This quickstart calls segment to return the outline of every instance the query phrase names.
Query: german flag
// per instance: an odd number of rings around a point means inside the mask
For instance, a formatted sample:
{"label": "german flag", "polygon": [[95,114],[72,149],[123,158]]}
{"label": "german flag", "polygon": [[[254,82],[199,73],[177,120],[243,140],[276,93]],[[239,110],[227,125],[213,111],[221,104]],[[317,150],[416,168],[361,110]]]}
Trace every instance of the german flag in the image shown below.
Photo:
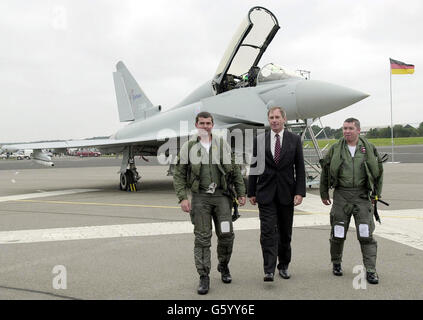
{"label": "german flag", "polygon": [[413,74],[414,72],[414,65],[403,63],[405,62],[398,61],[390,58],[391,72],[391,74]]}

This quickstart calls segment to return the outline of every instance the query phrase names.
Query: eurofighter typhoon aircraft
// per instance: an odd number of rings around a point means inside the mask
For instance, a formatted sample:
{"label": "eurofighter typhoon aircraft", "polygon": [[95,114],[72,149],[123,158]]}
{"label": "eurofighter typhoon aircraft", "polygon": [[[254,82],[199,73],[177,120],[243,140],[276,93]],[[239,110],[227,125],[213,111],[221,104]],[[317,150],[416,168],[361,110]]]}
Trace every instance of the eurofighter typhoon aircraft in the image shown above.
{"label": "eurofighter typhoon aircraft", "polygon": [[[268,125],[267,116],[267,108],[271,105],[284,107],[288,120],[296,120],[315,119],[347,107],[367,97],[365,93],[328,83],[304,78],[288,74],[281,68],[273,64],[268,64],[260,68],[258,64],[266,49],[280,28],[276,17],[268,10],[262,7],[253,7],[240,25],[226,51],[213,77],[190,94],[180,103],[168,110],[161,110],[161,106],[156,106],[149,100],[123,63],[118,61],[113,75],[120,122],[131,122],[107,139],[6,145],[2,147],[2,152],[12,152],[22,149],[33,149],[33,157],[36,162],[49,166],[54,165],[50,156],[41,150],[54,149],[58,152],[64,152],[69,148],[95,147],[106,153],[123,153],[123,158],[120,173],[120,189],[134,191],[140,177],[135,166],[134,156],[158,156],[160,147],[169,139],[186,139],[195,128],[195,115],[202,111],[208,111],[214,116],[214,129],[229,129],[264,128]],[[177,154],[179,146],[166,154]],[[186,123],[185,128],[181,131],[181,123]]]}

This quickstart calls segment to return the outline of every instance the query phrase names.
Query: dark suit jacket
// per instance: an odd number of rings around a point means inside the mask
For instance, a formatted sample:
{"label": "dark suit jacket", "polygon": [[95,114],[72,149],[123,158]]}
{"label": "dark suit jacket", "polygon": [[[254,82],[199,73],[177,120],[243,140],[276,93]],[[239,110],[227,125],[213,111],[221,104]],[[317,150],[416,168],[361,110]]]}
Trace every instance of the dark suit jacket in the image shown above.
{"label": "dark suit jacket", "polygon": [[[264,204],[270,203],[274,198],[276,194],[279,199],[279,202],[284,205],[293,204],[294,195],[301,195],[305,197],[306,191],[305,170],[303,153],[303,149],[300,136],[292,133],[285,129],[283,135],[282,145],[279,163],[275,164],[270,147],[270,130],[254,138],[253,149],[253,156],[258,161],[251,164],[248,186],[248,197],[256,196],[256,202]],[[253,175],[257,169],[261,164],[257,162],[264,158],[256,153],[262,151],[263,147],[259,148],[264,144],[265,159],[264,173],[257,175]]]}

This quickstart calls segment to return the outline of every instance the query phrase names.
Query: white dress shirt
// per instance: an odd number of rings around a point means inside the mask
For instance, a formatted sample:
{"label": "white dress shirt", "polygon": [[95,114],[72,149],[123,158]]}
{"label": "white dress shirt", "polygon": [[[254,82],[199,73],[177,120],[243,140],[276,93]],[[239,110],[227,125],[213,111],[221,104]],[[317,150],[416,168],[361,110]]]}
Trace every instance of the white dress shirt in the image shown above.
{"label": "white dress shirt", "polygon": [[[275,152],[276,136],[275,138],[276,133],[272,130],[271,131],[271,139],[270,144],[271,152],[273,157],[275,156]],[[280,146],[282,149],[282,145],[283,137],[284,129],[282,129],[278,134],[279,136],[280,142]]]}

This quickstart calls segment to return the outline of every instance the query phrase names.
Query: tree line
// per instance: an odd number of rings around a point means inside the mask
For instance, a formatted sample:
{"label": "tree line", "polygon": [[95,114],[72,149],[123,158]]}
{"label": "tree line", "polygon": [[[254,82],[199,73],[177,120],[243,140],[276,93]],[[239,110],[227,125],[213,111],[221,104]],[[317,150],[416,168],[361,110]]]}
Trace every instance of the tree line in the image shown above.
{"label": "tree line", "polygon": [[[395,125],[393,128],[393,132],[394,138],[407,137],[423,137],[423,122],[421,122],[417,129],[409,125]],[[391,127],[389,126],[384,128],[373,128],[368,131],[365,135],[366,138],[391,138]],[[328,127],[324,127],[324,131],[328,139],[338,139],[343,136],[342,127],[337,129],[332,128],[327,126]],[[312,129],[316,136],[323,128],[313,124]],[[326,138],[323,132],[317,136],[318,139],[322,139]],[[307,133],[306,138],[310,138],[309,134]]]}

